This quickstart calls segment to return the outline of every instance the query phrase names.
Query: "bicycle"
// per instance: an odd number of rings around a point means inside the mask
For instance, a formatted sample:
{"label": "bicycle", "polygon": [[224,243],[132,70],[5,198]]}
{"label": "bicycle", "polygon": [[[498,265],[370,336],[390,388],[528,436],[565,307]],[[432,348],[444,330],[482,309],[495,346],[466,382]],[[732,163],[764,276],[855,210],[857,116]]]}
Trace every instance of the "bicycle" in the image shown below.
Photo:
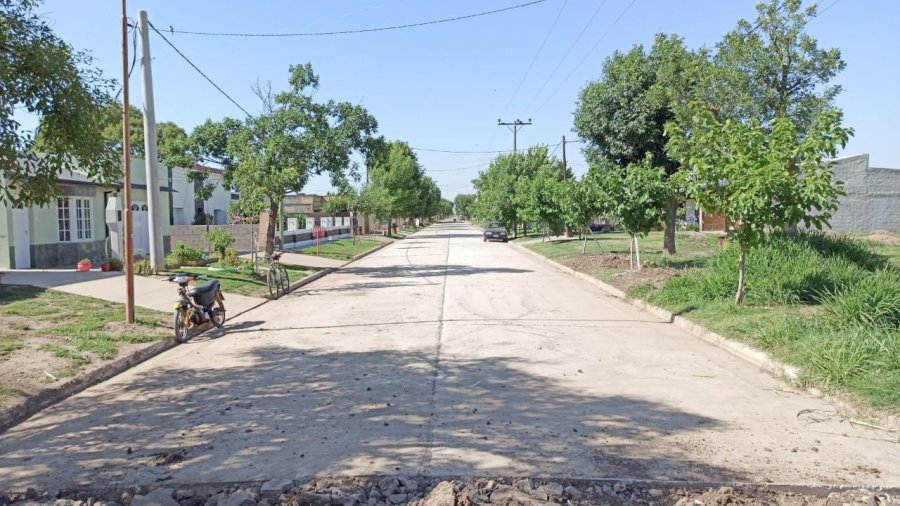
{"label": "bicycle", "polygon": [[267,274],[267,285],[271,299],[277,299],[280,295],[287,294],[289,289],[290,283],[287,271],[283,265],[281,265],[279,261],[281,253],[273,253],[269,258],[269,264]]}

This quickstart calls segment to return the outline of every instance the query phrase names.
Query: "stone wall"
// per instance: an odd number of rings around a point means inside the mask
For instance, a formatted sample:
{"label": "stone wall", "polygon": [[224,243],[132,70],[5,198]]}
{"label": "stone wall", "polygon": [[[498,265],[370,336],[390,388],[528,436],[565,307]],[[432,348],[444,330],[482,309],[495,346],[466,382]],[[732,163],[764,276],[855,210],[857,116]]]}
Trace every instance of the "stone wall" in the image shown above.
{"label": "stone wall", "polygon": [[240,251],[250,251],[252,244],[251,233],[257,231],[258,225],[243,224],[231,225],[175,225],[171,227],[171,244],[173,248],[179,243],[183,243],[188,246],[201,249],[205,251],[209,249],[209,245],[205,237],[206,233],[210,231],[222,229],[228,231],[235,239],[234,248]]}
{"label": "stone wall", "polygon": [[[75,269],[78,262],[85,258],[89,258],[93,266],[98,267],[105,259],[105,238],[101,240],[85,242],[73,242],[35,245],[31,245],[31,260],[33,268],[68,268]],[[15,268],[27,268],[30,266],[15,266]]]}

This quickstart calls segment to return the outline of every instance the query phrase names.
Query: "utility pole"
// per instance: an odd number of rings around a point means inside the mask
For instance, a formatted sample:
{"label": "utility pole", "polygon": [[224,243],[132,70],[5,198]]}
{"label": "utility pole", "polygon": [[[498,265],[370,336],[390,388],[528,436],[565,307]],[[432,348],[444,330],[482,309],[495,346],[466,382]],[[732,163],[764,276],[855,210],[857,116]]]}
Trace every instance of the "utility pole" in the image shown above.
{"label": "utility pole", "polygon": [[144,115],[145,164],[147,195],[150,261],[153,272],[160,272],[164,270],[164,262],[162,232],[162,225],[160,221],[159,198],[160,193],[158,171],[158,159],[155,116],[149,37],[150,28],[147,17],[147,11],[141,10],[138,14],[138,27],[140,32],[141,46],[142,84]]}
{"label": "utility pole", "polygon": [[126,323],[134,323],[135,316],[134,293],[134,274],[132,226],[131,193],[130,148],[130,123],[128,68],[128,28],[126,0],[122,0],[122,32],[123,96],[123,161],[124,165],[123,188],[123,209],[124,213],[123,220],[123,227],[126,280]]}
{"label": "utility pole", "polygon": [[513,152],[515,153],[517,150],[517,132],[523,127],[532,124],[530,117],[526,123],[518,119],[512,122],[504,122],[500,119],[498,119],[498,126],[507,126],[512,131],[513,135]]}
{"label": "utility pole", "polygon": [[565,136],[562,136],[562,154],[563,176],[563,180],[567,182],[567,175],[566,152],[566,140]]}

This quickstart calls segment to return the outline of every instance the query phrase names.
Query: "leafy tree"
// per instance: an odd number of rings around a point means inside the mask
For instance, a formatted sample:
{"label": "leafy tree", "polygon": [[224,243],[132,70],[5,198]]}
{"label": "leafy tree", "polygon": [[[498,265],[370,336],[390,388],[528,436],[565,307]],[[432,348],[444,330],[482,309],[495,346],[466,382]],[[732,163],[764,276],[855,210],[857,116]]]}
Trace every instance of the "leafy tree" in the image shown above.
{"label": "leafy tree", "polygon": [[529,177],[520,177],[517,183],[515,201],[518,208],[518,216],[522,221],[536,223],[543,222],[558,235],[563,224],[563,213],[559,197],[562,192],[563,179],[562,164],[558,160],[546,158],[546,148],[538,148],[543,150],[544,160],[536,169],[535,173]]}
{"label": "leafy tree", "polygon": [[[518,230],[517,223],[525,221],[527,212],[522,205],[524,197],[517,197],[518,190],[525,190],[525,186],[519,187],[520,179],[532,179],[542,166],[549,163],[548,152],[546,146],[535,146],[524,152],[501,154],[492,161],[486,171],[480,173],[473,183],[477,191],[477,199],[472,211],[476,218],[486,221],[498,221],[511,228],[516,235]],[[524,227],[527,234],[527,221]]]}
{"label": "leafy tree", "polygon": [[392,233],[392,220],[398,218],[409,218],[421,216],[423,210],[421,203],[421,180],[423,176],[423,171],[413,151],[404,141],[391,141],[384,152],[376,159],[370,172],[371,187],[379,188],[378,192],[368,197],[383,199],[379,205],[381,218],[389,220],[389,233]]}
{"label": "leafy tree", "polygon": [[630,260],[632,269],[642,269],[638,238],[645,236],[663,221],[664,207],[659,204],[666,201],[671,195],[670,185],[665,179],[665,172],[663,168],[654,166],[652,156],[648,155],[643,161],[632,163],[623,169],[615,165],[596,168],[600,171],[591,177],[597,177],[601,188],[608,200],[608,211],[620,224],[631,237]]}
{"label": "leafy tree", "polygon": [[472,194],[458,194],[454,199],[454,208],[456,215],[460,216],[461,218],[466,219],[472,214],[472,208],[476,199],[476,195]]}
{"label": "leafy tree", "polygon": [[425,220],[432,218],[440,214],[441,208],[441,191],[431,177],[427,176],[423,176],[419,182],[419,200],[418,213],[415,217]]}
{"label": "leafy tree", "polygon": [[[75,50],[53,33],[52,29],[36,11],[42,5],[39,0],[0,1],[0,202],[29,205],[49,203],[58,193],[57,180],[60,173],[67,170],[81,170],[102,181],[114,181],[121,176],[120,159],[113,146],[101,134],[101,126],[111,82],[102,78],[100,72],[92,67],[92,58],[86,53]],[[36,116],[40,124],[37,135],[25,129],[14,117],[20,111]]]}
{"label": "leafy tree", "polygon": [[765,240],[767,229],[799,222],[819,228],[826,224],[837,205],[837,198],[844,193],[828,165],[827,159],[835,156],[838,149],[844,146],[853,130],[841,127],[841,113],[833,109],[819,114],[804,136],[788,117],[775,117],[769,130],[757,118],[745,123],[729,120],[719,121],[702,103],[694,103],[692,119],[687,125],[670,124],[670,152],[690,168],[685,178],[687,189],[705,209],[726,215],[735,221],[732,236],[740,248],[738,286],[735,301],[738,305],[743,301],[745,289],[745,264],[748,251]]}
{"label": "leafy tree", "polygon": [[[108,98],[105,103],[102,113],[102,135],[105,140],[114,145],[120,153],[122,149],[122,137],[123,133],[122,124],[123,115],[122,104]],[[129,105],[129,125],[130,155],[140,158],[144,158],[144,124],[142,111],[134,105]]]}
{"label": "leafy tree", "polygon": [[714,61],[719,71],[713,83],[715,88],[713,109],[721,119],[728,118],[740,120],[757,119],[764,128],[771,129],[775,118],[782,117],[790,118],[801,138],[810,130],[819,113],[831,108],[834,99],[841,90],[841,86],[828,84],[845,66],[839,49],[820,49],[815,38],[804,32],[807,23],[817,15],[818,5],[813,3],[805,9],[801,9],[802,0],[770,0],[757,4],[757,17],[754,23],[741,19],[734,30],[728,33],[718,45]]}
{"label": "leafy tree", "polygon": [[586,250],[588,232],[587,228],[594,219],[605,212],[605,205],[606,201],[594,174],[588,173],[580,180],[570,180],[557,187],[557,200],[564,220],[568,228],[585,234],[582,251],[583,255]]}
{"label": "leafy tree", "polygon": [[[614,164],[622,168],[643,164],[648,157],[652,166],[664,168],[666,175],[671,176],[678,171],[680,165],[666,154],[665,124],[675,117],[678,108],[697,94],[697,77],[705,68],[706,52],[691,52],[686,49],[681,38],[675,35],[658,34],[650,51],[646,53],[643,46],[637,45],[626,53],[616,52],[604,62],[602,78],[598,81],[590,83],[581,91],[575,115],[575,132],[587,141],[585,153],[591,163]],[[676,217],[678,202],[673,194],[667,201],[657,203],[666,209],[664,248],[665,254],[674,254]]]}
{"label": "leafy tree", "polygon": [[438,216],[442,219],[453,214],[454,203],[448,199],[443,198],[440,200]]}
{"label": "leafy tree", "polygon": [[301,192],[311,174],[328,173],[336,187],[344,183],[347,172],[356,170],[350,159],[352,151],[361,151],[377,126],[375,119],[362,108],[345,102],[318,103],[313,100],[313,93],[318,88],[319,78],[313,72],[311,65],[290,66],[290,90],[275,95],[261,115],[248,119],[231,133],[232,120],[214,128],[227,137],[225,152],[230,161],[225,167],[225,179],[239,191],[242,199],[249,198],[267,204],[269,217],[266,233],[266,253],[271,254],[274,248],[275,224],[280,203],[287,192]]}

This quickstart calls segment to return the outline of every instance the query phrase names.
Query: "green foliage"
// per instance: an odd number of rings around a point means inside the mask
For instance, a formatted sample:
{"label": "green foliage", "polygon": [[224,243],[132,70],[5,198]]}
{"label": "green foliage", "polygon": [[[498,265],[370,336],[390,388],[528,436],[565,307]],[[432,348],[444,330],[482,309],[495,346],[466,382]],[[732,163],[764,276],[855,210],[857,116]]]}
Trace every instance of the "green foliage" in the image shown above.
{"label": "green foliage", "polygon": [[476,200],[476,195],[472,194],[457,194],[454,200],[454,210],[457,215],[466,218],[472,215],[472,211]]}
{"label": "green foliage", "polygon": [[735,29],[727,34],[717,46],[714,61],[717,71],[714,79],[710,80],[710,97],[722,117],[738,120],[756,119],[767,128],[773,126],[774,118],[789,118],[802,138],[812,128],[821,113],[830,109],[835,96],[841,91],[841,87],[828,84],[845,66],[839,49],[820,49],[815,38],[804,32],[807,23],[817,15],[818,5],[814,2],[802,11],[802,0],[771,0],[757,4],[757,17],[755,21],[739,20]]}
{"label": "green foliage", "polygon": [[141,276],[150,276],[155,273],[153,268],[150,262],[149,258],[146,257],[141,259],[134,262],[134,273]]}
{"label": "green foliage", "polygon": [[234,120],[225,121],[221,125],[205,127],[202,132],[210,135],[203,147],[204,152],[217,153],[222,149],[221,140],[225,139],[224,153],[229,163],[225,165],[225,180],[236,188],[252,207],[268,206],[270,218],[266,234],[266,253],[272,253],[274,245],[275,223],[279,204],[286,193],[302,191],[310,176],[327,172],[336,186],[342,186],[348,171],[353,172],[357,169],[350,159],[352,152],[364,150],[378,125],[375,120],[364,108],[345,102],[315,102],[313,96],[318,87],[319,79],[313,72],[311,64],[290,66],[289,91],[265,98],[263,114],[246,119],[240,126],[234,124]]}
{"label": "green foliage", "polygon": [[[101,136],[104,108],[112,83],[102,78],[99,70],[94,69],[92,58],[87,53],[77,51],[55,35],[40,12],[42,2],[35,0],[21,0],[13,2],[0,2],[0,203],[47,204],[59,193],[56,182],[60,173],[67,170],[79,170],[103,182],[110,182],[119,178],[121,162],[112,144]],[[24,129],[14,117],[24,113],[36,116],[40,125],[36,136]]]}
{"label": "green foliage", "polygon": [[123,263],[120,259],[116,258],[110,258],[108,261],[110,266],[110,270],[113,271],[122,271],[124,267]]}
{"label": "green foliage", "polygon": [[219,259],[219,263],[224,267],[236,267],[240,266],[242,262],[238,255],[237,250],[231,247],[227,247],[222,254]]}
{"label": "green foliage", "polygon": [[627,233],[641,237],[647,234],[662,222],[665,204],[671,193],[671,189],[665,180],[664,168],[652,166],[652,160],[649,156],[640,162],[629,164],[623,171],[614,166],[600,167],[592,167],[604,196],[608,199],[608,211]]}
{"label": "green foliage", "polygon": [[527,176],[520,177],[516,184],[514,202],[517,208],[517,216],[520,221],[534,223],[545,223],[549,226],[559,228],[563,220],[563,212],[560,202],[563,192],[563,166],[558,160],[548,158],[545,146],[531,149],[529,154],[535,154],[530,161],[526,154],[526,163],[533,162],[535,166],[528,169]]}
{"label": "green foliage", "polygon": [[193,248],[188,246],[183,243],[179,242],[166,259],[167,265],[175,266],[176,267],[189,262],[197,262],[203,259],[203,252],[199,249]]}
{"label": "green foliage", "polygon": [[215,251],[218,255],[220,259],[224,257],[226,249],[230,247],[235,241],[234,237],[225,229],[214,229],[206,233],[205,237],[210,246],[211,250]]}

